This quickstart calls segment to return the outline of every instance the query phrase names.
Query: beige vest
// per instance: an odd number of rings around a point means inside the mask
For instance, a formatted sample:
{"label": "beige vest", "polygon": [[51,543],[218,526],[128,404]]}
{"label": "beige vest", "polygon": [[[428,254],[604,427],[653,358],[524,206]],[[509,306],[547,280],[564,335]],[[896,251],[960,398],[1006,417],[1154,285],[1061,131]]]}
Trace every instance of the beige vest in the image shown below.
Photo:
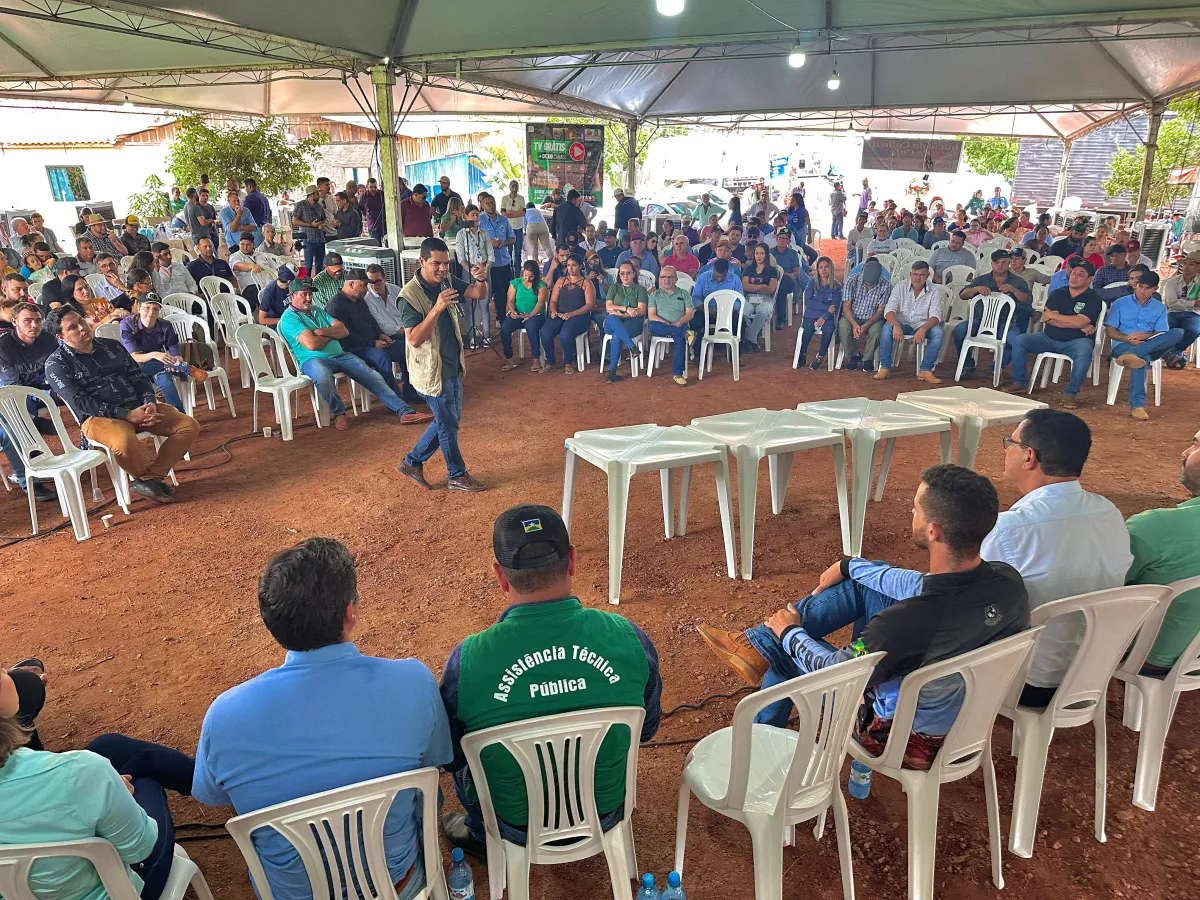
{"label": "beige vest", "polygon": [[[429,339],[419,346],[414,347],[406,338],[405,344],[410,383],[420,393],[427,396],[442,396],[442,364],[440,352],[440,316],[435,321]],[[399,297],[427,317],[433,306],[418,280],[419,276],[415,276],[400,289]],[[460,348],[460,366],[465,377],[465,359],[458,311],[452,308],[450,314]]]}

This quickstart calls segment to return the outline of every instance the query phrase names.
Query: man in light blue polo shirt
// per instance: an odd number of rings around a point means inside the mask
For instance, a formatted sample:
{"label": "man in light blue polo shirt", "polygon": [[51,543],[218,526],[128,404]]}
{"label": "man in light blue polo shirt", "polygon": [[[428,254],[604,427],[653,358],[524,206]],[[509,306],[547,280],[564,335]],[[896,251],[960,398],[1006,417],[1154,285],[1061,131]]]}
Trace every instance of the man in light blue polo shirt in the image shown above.
{"label": "man in light blue polo shirt", "polygon": [[[294,799],[380,777],[452,762],[453,750],[447,716],[432,672],[418,660],[363,657],[350,639],[360,609],[354,558],[339,541],[313,537],[273,557],[258,582],[258,604],[265,625],[277,642],[288,651],[283,664],[219,695],[205,715],[199,742],[192,793],[202,804],[232,807],[240,815]],[[415,790],[398,793],[385,821],[384,838],[389,870],[400,900],[409,900],[425,887],[425,862],[421,853],[420,807]],[[259,829],[252,837],[275,900],[312,900],[313,890],[295,848],[274,829]]]}
{"label": "man in light blue polo shirt", "polygon": [[1133,292],[1114,302],[1105,319],[1105,326],[1112,343],[1111,348],[1112,358],[1129,371],[1129,403],[1132,419],[1145,420],[1150,418],[1145,409],[1147,365],[1166,355],[1182,339],[1182,328],[1169,329],[1166,305],[1153,297],[1159,285],[1159,276],[1152,271],[1139,274],[1136,284],[1131,285]]}
{"label": "man in light blue polo shirt", "polygon": [[[479,215],[479,229],[487,235],[491,242],[494,257],[489,275],[490,285],[497,323],[503,322],[506,316],[507,301],[509,284],[514,278],[511,249],[515,244],[515,233],[507,218],[497,212],[496,201],[490,194],[484,193],[479,196],[483,208]],[[487,306],[485,301],[483,308],[485,316]]]}

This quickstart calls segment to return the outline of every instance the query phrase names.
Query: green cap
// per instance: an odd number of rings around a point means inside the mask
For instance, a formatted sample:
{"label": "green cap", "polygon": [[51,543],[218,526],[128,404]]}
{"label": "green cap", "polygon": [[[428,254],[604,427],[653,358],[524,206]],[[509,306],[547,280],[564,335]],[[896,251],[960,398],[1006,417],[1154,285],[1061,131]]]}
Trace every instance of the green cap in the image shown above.
{"label": "green cap", "polygon": [[305,277],[295,279],[289,283],[289,294],[293,294],[304,291],[313,291],[313,285],[311,279]]}

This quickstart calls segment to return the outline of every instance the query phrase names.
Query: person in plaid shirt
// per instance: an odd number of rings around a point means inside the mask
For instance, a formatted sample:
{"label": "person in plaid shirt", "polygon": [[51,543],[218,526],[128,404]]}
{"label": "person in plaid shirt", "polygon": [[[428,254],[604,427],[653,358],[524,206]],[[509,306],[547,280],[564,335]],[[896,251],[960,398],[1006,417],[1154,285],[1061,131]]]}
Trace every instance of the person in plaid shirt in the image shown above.
{"label": "person in plaid shirt", "polygon": [[[873,372],[883,324],[883,311],[891,292],[891,284],[883,273],[882,265],[875,259],[868,259],[860,272],[850,276],[843,287],[843,311],[838,323],[838,337],[842,346],[853,351],[851,358],[845,365],[848,370],[861,369],[865,372]],[[861,354],[858,350],[858,340],[865,336],[865,346]]]}

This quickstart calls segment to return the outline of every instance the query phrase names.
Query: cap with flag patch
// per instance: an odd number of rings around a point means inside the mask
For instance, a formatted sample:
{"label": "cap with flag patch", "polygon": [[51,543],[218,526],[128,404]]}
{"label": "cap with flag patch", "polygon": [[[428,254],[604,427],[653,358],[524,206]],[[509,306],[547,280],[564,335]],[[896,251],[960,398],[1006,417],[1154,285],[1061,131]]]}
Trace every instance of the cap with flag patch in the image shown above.
{"label": "cap with flag patch", "polygon": [[527,504],[510,507],[498,517],[494,524],[493,543],[495,558],[502,567],[509,569],[531,569],[551,564],[566,558],[570,548],[569,536],[565,525],[559,514],[547,506]]}

